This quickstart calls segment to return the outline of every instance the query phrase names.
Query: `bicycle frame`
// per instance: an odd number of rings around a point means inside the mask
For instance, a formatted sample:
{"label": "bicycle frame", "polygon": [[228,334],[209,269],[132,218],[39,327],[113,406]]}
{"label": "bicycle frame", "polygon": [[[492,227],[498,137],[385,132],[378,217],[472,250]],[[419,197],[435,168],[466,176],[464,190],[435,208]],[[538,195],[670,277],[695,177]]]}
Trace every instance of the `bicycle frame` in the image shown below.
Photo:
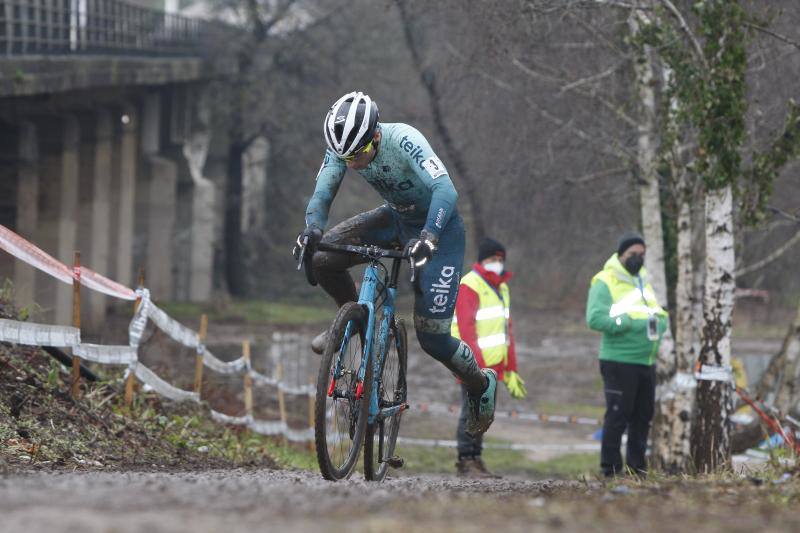
{"label": "bicycle frame", "polygon": [[[380,383],[380,372],[384,360],[389,350],[390,329],[394,319],[395,313],[396,284],[401,260],[396,257],[393,262],[391,275],[386,288],[386,297],[377,309],[375,308],[379,285],[383,284],[380,271],[382,267],[377,259],[372,259],[366,268],[361,287],[358,303],[367,310],[367,327],[365,333],[364,350],[357,380],[356,397],[360,399],[363,391],[367,365],[372,363],[373,367],[369,406],[368,423],[371,424],[392,416],[407,407],[404,402],[381,409],[379,405],[378,394]],[[346,347],[345,344],[350,337],[350,325],[348,324],[335,366],[335,374],[338,379],[342,366],[341,359]],[[372,348],[376,339],[375,334],[375,320],[377,313],[382,307],[384,312],[379,328],[377,351]],[[374,352],[377,356],[372,358]]]}

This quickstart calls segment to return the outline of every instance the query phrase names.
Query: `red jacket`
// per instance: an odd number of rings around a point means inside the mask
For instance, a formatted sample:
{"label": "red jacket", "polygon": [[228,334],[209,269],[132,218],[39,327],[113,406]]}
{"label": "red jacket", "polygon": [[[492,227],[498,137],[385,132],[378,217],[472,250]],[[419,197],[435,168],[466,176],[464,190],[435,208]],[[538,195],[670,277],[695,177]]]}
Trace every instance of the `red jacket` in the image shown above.
{"label": "red jacket", "polygon": [[[477,343],[476,320],[475,319],[480,303],[478,294],[466,285],[460,284],[455,309],[460,337],[472,349],[478,364],[482,369],[486,366],[483,357],[482,352]],[[502,379],[504,371],[517,371],[514,337],[512,331],[512,320],[509,315],[507,327],[509,343],[507,360],[506,364],[500,363],[491,367],[498,373],[498,379]],[[511,272],[506,272],[502,275],[498,275],[483,268],[479,263],[475,263],[472,269],[493,287],[498,288],[503,283],[508,281],[512,276]]]}

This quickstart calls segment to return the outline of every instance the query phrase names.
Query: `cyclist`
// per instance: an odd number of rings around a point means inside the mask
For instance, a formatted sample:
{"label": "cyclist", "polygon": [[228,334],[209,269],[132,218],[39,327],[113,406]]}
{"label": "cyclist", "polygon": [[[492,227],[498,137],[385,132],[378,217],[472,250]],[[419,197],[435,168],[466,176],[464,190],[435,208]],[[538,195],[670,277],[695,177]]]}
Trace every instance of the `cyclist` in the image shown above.
{"label": "cyclist", "polygon": [[[377,105],[367,94],[352,91],[338,99],[328,111],[324,121],[324,135],[328,147],[316,180],[316,187],[306,209],[306,228],[297,236],[296,254],[305,238],[311,250],[319,242],[387,247],[405,247],[415,265],[421,267],[420,280],[421,294],[415,294],[414,321],[417,337],[423,350],[436,359],[462,380],[468,392],[469,412],[467,431],[472,434],[483,434],[493,422],[498,377],[493,369],[480,370],[470,347],[450,334],[464,254],[464,224],[456,209],[457,194],[447,170],[422,134],[410,125],[399,123],[380,123]],[[330,207],[348,167],[356,171],[387,201],[384,205],[341,222],[325,233]],[[358,300],[355,284],[347,269],[366,260],[350,254],[315,251],[312,261],[313,272],[320,285],[341,306],[347,302]],[[323,353],[327,338],[324,332],[312,341],[312,350]]]}

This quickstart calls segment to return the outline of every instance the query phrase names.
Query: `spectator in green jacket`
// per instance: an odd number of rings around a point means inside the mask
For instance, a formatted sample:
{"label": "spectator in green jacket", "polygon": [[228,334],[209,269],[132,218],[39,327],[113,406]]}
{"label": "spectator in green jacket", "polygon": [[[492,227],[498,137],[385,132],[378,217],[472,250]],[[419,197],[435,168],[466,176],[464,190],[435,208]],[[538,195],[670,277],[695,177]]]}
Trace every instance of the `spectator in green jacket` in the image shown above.
{"label": "spectator in green jacket", "polygon": [[625,463],[629,470],[638,475],[646,475],[647,467],[645,456],[649,429],[654,410],[656,381],[654,366],[660,340],[668,325],[668,315],[658,302],[643,265],[646,249],[644,239],[637,233],[626,233],[619,240],[617,251],[605,264],[603,270],[593,277],[587,303],[586,318],[589,328],[602,333],[599,357],[606,403],[600,461],[603,474],[610,477],[623,473],[623,466],[620,450],[622,434],[627,430],[628,437]]}

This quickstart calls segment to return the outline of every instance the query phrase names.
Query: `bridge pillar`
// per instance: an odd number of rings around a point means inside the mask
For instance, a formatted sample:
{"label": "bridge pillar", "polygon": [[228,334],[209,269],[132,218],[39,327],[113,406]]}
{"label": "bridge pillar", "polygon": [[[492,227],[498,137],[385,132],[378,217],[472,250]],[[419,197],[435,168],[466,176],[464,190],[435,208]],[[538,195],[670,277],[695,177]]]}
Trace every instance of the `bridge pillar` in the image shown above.
{"label": "bridge pillar", "polygon": [[135,105],[125,104],[119,111],[118,135],[115,141],[113,166],[115,178],[112,183],[111,202],[115,210],[112,215],[115,219],[112,224],[114,235],[111,244],[111,253],[114,263],[111,271],[115,279],[121,283],[131,286],[135,283],[133,272],[134,214],[136,191],[136,181],[138,162],[138,148],[139,114]]}
{"label": "bridge pillar", "polygon": [[183,241],[188,253],[188,261],[184,266],[185,276],[189,281],[180,297],[193,301],[208,301],[211,297],[213,284],[214,244],[216,240],[217,219],[216,214],[217,188],[214,182],[207,175],[207,165],[212,138],[210,127],[210,110],[201,91],[184,87],[183,90],[173,92],[172,108],[173,124],[184,124],[182,135],[173,135],[173,142],[180,143],[180,151],[189,173],[188,186],[182,188],[181,203],[185,205],[190,221],[189,233]]}
{"label": "bridge pillar", "polygon": [[[78,201],[79,189],[79,153],[80,129],[77,117],[73,115],[63,115],[55,119],[43,119],[38,125],[41,155],[40,161],[39,218],[35,242],[45,250],[67,265],[71,265],[77,245]],[[55,280],[45,273],[37,273],[36,300],[45,312],[47,320],[54,319],[57,324],[67,325],[71,323],[72,309],[72,289],[70,285]]]}
{"label": "bridge pillar", "polygon": [[[113,130],[111,114],[107,109],[83,116],[81,127],[82,140],[80,157],[81,179],[79,244],[84,264],[94,270],[104,275],[111,275],[109,262],[111,239],[111,189],[112,167],[112,142]],[[100,331],[106,316],[108,298],[101,293],[90,290],[86,295],[86,303],[83,307],[86,325],[93,331]]]}
{"label": "bridge pillar", "polygon": [[[17,177],[17,195],[16,232],[23,237],[29,240],[34,240],[39,216],[38,200],[39,188],[39,153],[36,127],[33,122],[25,120],[19,124],[19,135]],[[15,297],[17,305],[21,307],[28,307],[34,303],[36,270],[25,262],[15,259],[14,266],[14,279]]]}
{"label": "bridge pillar", "polygon": [[147,284],[154,298],[159,299],[172,299],[174,288],[173,280],[174,232],[176,212],[177,165],[161,155],[162,110],[160,93],[153,92],[145,96],[142,114],[142,154],[143,158],[141,190],[143,194],[139,215],[147,218],[140,226],[148,237],[142,251],[147,273]]}

